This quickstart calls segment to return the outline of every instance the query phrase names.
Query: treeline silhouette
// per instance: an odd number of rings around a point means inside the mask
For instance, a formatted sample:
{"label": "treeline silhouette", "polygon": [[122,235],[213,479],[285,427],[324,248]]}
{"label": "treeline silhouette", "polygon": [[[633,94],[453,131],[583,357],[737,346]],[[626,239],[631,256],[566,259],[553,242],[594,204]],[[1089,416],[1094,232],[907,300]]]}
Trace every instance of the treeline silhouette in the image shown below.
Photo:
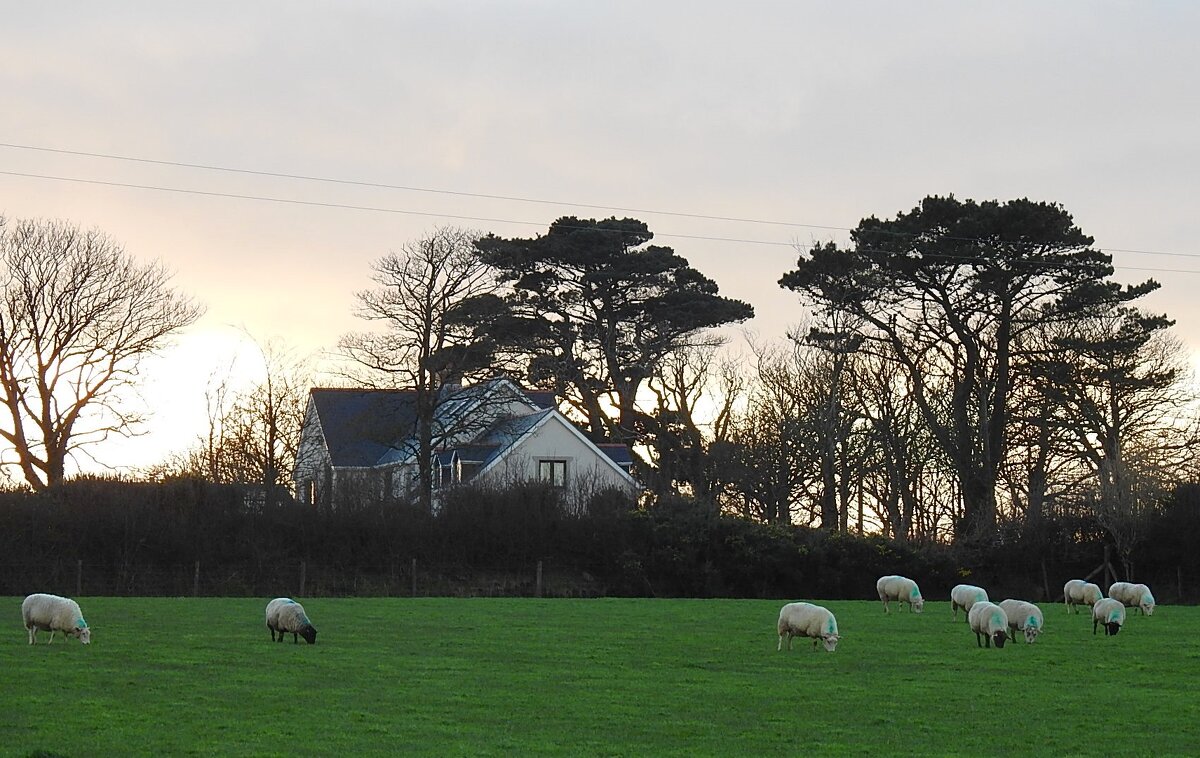
{"label": "treeline silhouette", "polygon": [[[878,576],[895,572],[916,578],[928,599],[944,598],[952,585],[965,580],[987,587],[993,595],[1057,601],[1065,579],[1086,576],[1104,563],[1104,531],[1087,516],[1046,520],[1034,536],[1014,524],[1003,524],[995,541],[986,545],[904,544],[873,536],[765,524],[721,513],[702,501],[675,496],[642,510],[612,492],[595,495],[585,516],[570,511],[557,489],[530,483],[493,491],[466,487],[450,492],[437,516],[405,503],[381,503],[333,513],[290,502],[266,508],[248,488],[189,480],[148,483],[87,479],[70,482],[44,493],[0,492],[0,595],[20,595],[38,591],[85,595],[332,596],[377,595],[508,595],[870,599]],[[1200,532],[1200,486],[1183,486],[1147,526],[1146,538],[1135,556],[1136,579],[1150,584],[1161,602],[1195,601],[1200,555],[1193,547]]]}

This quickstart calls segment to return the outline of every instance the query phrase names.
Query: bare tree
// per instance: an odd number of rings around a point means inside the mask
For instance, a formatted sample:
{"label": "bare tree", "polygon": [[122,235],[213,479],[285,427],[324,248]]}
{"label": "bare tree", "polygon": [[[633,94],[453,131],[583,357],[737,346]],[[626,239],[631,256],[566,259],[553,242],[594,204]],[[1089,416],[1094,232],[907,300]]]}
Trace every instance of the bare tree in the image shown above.
{"label": "bare tree", "polygon": [[[811,525],[818,518],[820,451],[810,414],[822,403],[823,392],[814,390],[812,354],[816,351],[791,342],[785,345],[750,345],[755,357],[754,373],[744,411],[735,415],[730,430],[733,488],[742,501],[737,509],[741,514],[770,523],[791,524],[798,518],[803,525]],[[834,521],[828,528],[837,529]]]}
{"label": "bare tree", "polygon": [[67,222],[22,220],[0,229],[0,396],[8,413],[0,433],[17,457],[3,463],[17,466],[28,486],[39,491],[63,482],[67,461],[74,451],[116,435],[131,436],[142,418],[125,404],[128,389],[136,382],[141,359],[164,346],[171,335],[198,319],[203,309],[170,287],[171,274],[159,263],[141,264],[126,255],[118,244],[98,230],[85,231]]}
{"label": "bare tree", "polygon": [[664,358],[659,372],[647,380],[647,388],[655,399],[654,410],[640,417],[642,442],[646,445],[651,469],[645,473],[644,479],[658,496],[678,490],[687,492],[701,499],[712,499],[719,495],[725,473],[722,469],[723,456],[713,448],[729,441],[730,426],[735,404],[744,394],[746,382],[743,366],[722,355],[723,339],[707,344],[684,345]]}
{"label": "bare tree", "polygon": [[359,317],[383,324],[383,332],[346,334],[340,341],[340,349],[359,367],[353,378],[370,386],[413,390],[415,396],[418,443],[417,459],[421,504],[428,509],[432,506],[433,464],[436,410],[446,387],[457,385],[466,374],[487,368],[493,347],[490,341],[480,336],[480,321],[469,326],[458,318],[463,308],[483,302],[496,289],[492,270],[481,261],[475,247],[479,233],[451,227],[440,227],[424,238],[406,243],[399,253],[390,254],[373,263],[373,280],[379,287],[357,293]]}
{"label": "bare tree", "polygon": [[1197,397],[1190,385],[1186,351],[1179,339],[1167,331],[1172,323],[1164,317],[1148,315],[1134,308],[1120,307],[1098,312],[1064,325],[1055,341],[1061,350],[1042,366],[1048,395],[1065,409],[1066,431],[1073,438],[1075,455],[1092,472],[1095,489],[1095,515],[1114,541],[1126,575],[1132,574],[1131,556],[1161,498],[1195,459],[1195,448],[1200,439],[1194,410]]}
{"label": "bare tree", "polygon": [[214,374],[206,391],[208,426],[191,449],[151,471],[154,476],[193,476],[215,483],[249,484],[259,488],[266,505],[276,505],[286,491],[295,462],[307,400],[311,371],[307,359],[297,357],[277,339],[264,343],[254,340],[262,362],[261,372],[245,389],[238,389],[229,375]]}

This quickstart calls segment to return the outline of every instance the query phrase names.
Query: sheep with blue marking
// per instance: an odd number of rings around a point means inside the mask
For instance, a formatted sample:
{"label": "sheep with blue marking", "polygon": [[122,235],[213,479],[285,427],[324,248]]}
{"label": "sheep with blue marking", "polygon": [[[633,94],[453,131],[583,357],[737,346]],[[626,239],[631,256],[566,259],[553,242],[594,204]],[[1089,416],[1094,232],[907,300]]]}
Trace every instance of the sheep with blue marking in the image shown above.
{"label": "sheep with blue marking", "polygon": [[988,601],[981,601],[973,604],[967,615],[970,628],[976,633],[977,641],[977,646],[991,648],[993,641],[997,649],[1003,648],[1008,637],[1009,627],[1009,620],[1006,613],[1000,606]]}
{"label": "sheep with blue marking", "polygon": [[292,633],[294,645],[298,643],[297,636],[303,637],[308,644],[315,644],[317,631],[308,618],[302,605],[294,600],[282,597],[271,600],[266,607],[266,624],[271,633],[272,641],[283,641],[284,633]]}
{"label": "sheep with blue marking", "polygon": [[50,635],[47,644],[51,644],[56,631],[63,633],[64,638],[70,636],[76,637],[83,644],[90,644],[91,630],[84,618],[77,602],[71,599],[50,594],[36,593],[26,597],[22,604],[22,619],[27,630],[30,645],[36,644],[37,631],[42,630],[50,630]]}
{"label": "sheep with blue marking", "polygon": [[1004,610],[1009,620],[1010,636],[1015,640],[1018,631],[1022,632],[1028,644],[1033,644],[1036,640],[1037,636],[1044,631],[1044,617],[1042,611],[1034,604],[1027,601],[1012,599],[1007,599],[1000,602],[999,606]]}
{"label": "sheep with blue marking", "polygon": [[896,600],[901,608],[906,601],[909,605],[910,612],[922,613],[924,601],[917,583],[913,580],[903,576],[895,575],[881,576],[877,581],[877,592],[879,599],[884,603],[885,613],[890,613],[889,606],[889,600]]}
{"label": "sheep with blue marking", "polygon": [[960,608],[964,611],[964,621],[968,618],[971,607],[978,602],[984,602],[989,600],[986,590],[978,586],[963,584],[959,584],[952,588],[951,595],[953,619],[957,620],[957,613]]}
{"label": "sheep with blue marking", "polygon": [[834,652],[840,637],[835,617],[827,608],[805,602],[793,602],[783,606],[780,612],[777,627],[779,638],[777,652],[782,649],[786,637],[788,650],[791,650],[793,637],[809,637],[813,639],[813,647],[816,648],[818,642],[823,642],[826,651]]}
{"label": "sheep with blue marking", "polygon": [[1126,619],[1125,605],[1121,601],[1111,598],[1102,598],[1092,607],[1093,627],[1093,632],[1095,636],[1098,625],[1103,625],[1105,629],[1105,636],[1115,636],[1120,630]]}
{"label": "sheep with blue marking", "polygon": [[1120,601],[1124,606],[1133,608],[1148,616],[1153,615],[1155,607],[1155,600],[1148,586],[1142,583],[1116,582],[1109,586],[1109,597]]}
{"label": "sheep with blue marking", "polygon": [[1077,614],[1079,605],[1094,606],[1097,601],[1105,597],[1097,584],[1087,582],[1081,579],[1073,579],[1066,582],[1064,586],[1064,602],[1069,613],[1073,609]]}

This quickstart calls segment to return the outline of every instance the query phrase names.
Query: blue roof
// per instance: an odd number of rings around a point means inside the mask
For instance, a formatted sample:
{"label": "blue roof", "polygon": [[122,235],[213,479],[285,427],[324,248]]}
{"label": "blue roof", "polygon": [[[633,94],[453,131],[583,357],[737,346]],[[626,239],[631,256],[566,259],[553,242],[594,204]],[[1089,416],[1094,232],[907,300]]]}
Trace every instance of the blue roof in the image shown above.
{"label": "blue roof", "polygon": [[[313,388],[311,392],[333,467],[368,467],[405,460],[415,452],[416,394],[413,390],[384,390],[329,388]],[[469,452],[471,461],[489,461],[496,453],[514,442],[555,406],[553,392],[521,390],[528,400],[542,410],[528,415],[499,421],[473,444],[459,449]],[[462,409],[469,408],[492,387],[492,381],[463,388],[438,406],[437,421],[447,424]]]}
{"label": "blue roof", "polygon": [[603,443],[596,446],[616,463],[623,468],[628,469],[633,463],[633,458],[630,449],[626,444],[618,443]]}
{"label": "blue roof", "polygon": [[310,394],[315,405],[331,460],[332,465],[342,467],[367,467],[375,465],[397,442],[409,436],[415,423],[415,393],[411,391],[314,388]]}

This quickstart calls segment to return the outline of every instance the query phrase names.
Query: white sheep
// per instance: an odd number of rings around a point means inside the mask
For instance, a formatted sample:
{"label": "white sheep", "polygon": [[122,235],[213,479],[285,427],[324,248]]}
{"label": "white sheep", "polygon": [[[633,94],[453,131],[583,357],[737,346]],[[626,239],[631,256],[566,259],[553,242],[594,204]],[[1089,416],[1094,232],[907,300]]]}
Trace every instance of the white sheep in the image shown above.
{"label": "white sheep", "polygon": [[1155,607],[1155,600],[1148,586],[1140,583],[1136,584],[1125,582],[1115,582],[1109,588],[1109,597],[1120,601],[1123,605],[1137,609],[1147,616],[1153,615]]}
{"label": "white sheep", "polygon": [[1093,634],[1095,635],[1097,626],[1102,624],[1105,628],[1107,636],[1116,636],[1126,619],[1125,606],[1118,600],[1111,598],[1102,598],[1092,607],[1093,625]]}
{"label": "white sheep", "polygon": [[1104,596],[1098,585],[1079,579],[1073,579],[1066,582],[1064,586],[1064,602],[1069,613],[1073,607],[1078,614],[1078,605],[1087,605],[1092,606]]}
{"label": "white sheep", "polygon": [[836,620],[833,614],[824,607],[804,602],[793,602],[783,606],[780,612],[777,628],[779,639],[777,650],[782,650],[785,637],[790,651],[793,637],[812,637],[814,650],[819,640],[823,643],[827,652],[834,652],[840,637]]}
{"label": "white sheep", "polygon": [[970,627],[976,634],[978,647],[990,647],[994,641],[996,649],[1003,648],[1005,642],[1008,638],[1009,620],[1005,612],[1000,606],[988,601],[981,601],[973,604],[968,614],[968,622]]}
{"label": "white sheep", "polygon": [[55,631],[61,631],[65,637],[69,635],[78,638],[82,644],[90,644],[91,630],[83,617],[80,607],[77,602],[71,599],[49,594],[37,593],[26,597],[22,604],[22,618],[28,633],[30,646],[35,644],[38,630],[50,630],[50,636],[46,644],[52,643]]}
{"label": "white sheep", "polygon": [[298,642],[297,635],[302,636],[308,644],[315,644],[317,632],[306,615],[302,605],[291,599],[282,597],[271,600],[266,607],[266,624],[271,633],[272,640],[276,641],[276,632],[278,632],[278,641],[282,641],[286,632],[292,633],[294,644]]}
{"label": "white sheep", "polygon": [[999,606],[1004,610],[1009,620],[1010,635],[1014,640],[1018,631],[1023,632],[1027,643],[1034,643],[1038,635],[1044,631],[1044,617],[1042,611],[1035,604],[1025,601],[1013,599],[1007,599],[1000,602]]}
{"label": "white sheep", "polygon": [[972,606],[978,602],[985,602],[989,600],[987,592],[982,588],[973,585],[959,584],[952,588],[951,595],[953,617],[956,621],[958,608],[964,610],[964,620],[966,620]]}
{"label": "white sheep", "polygon": [[879,599],[884,603],[885,613],[890,613],[889,606],[889,600],[896,600],[901,608],[907,601],[911,612],[921,613],[923,609],[923,598],[916,582],[908,578],[897,575],[881,576],[877,581],[877,591]]}

